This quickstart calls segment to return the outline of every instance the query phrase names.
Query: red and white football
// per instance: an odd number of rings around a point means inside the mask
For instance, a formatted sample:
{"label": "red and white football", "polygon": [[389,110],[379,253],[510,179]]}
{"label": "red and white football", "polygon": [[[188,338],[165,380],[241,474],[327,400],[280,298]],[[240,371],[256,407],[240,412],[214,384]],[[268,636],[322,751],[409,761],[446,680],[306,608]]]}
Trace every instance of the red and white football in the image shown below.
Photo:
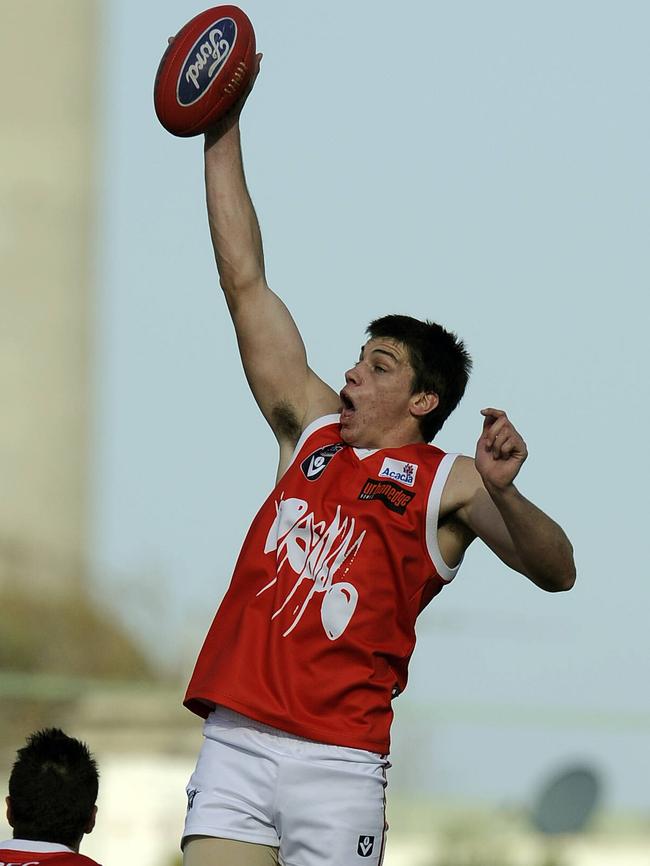
{"label": "red and white football", "polygon": [[154,86],[154,104],[157,117],[164,128],[174,135],[187,137],[204,133],[230,109],[244,92],[250,81],[255,61],[255,35],[251,22],[245,13],[236,6],[224,5],[209,9],[196,16],[184,25],[168,46],[159,65]]}

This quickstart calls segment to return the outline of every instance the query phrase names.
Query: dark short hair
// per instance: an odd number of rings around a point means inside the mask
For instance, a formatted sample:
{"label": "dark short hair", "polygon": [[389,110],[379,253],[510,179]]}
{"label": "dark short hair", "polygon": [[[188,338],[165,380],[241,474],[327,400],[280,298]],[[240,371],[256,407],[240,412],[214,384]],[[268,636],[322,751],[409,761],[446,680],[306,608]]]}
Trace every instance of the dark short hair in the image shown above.
{"label": "dark short hair", "polygon": [[18,750],[9,781],[9,795],[11,799],[12,821],[15,838],[56,843],[75,848],[85,832],[97,798],[99,776],[96,762],[85,744],[56,728],[50,728],[35,732],[27,738],[27,745]]}
{"label": "dark short hair", "polygon": [[379,318],[371,322],[367,329],[369,338],[391,338],[406,346],[414,373],[411,394],[421,391],[437,393],[439,401],[438,406],[433,410],[419,419],[421,433],[426,442],[431,441],[460,401],[465,391],[472,365],[471,358],[463,343],[456,334],[446,330],[441,325],[427,320],[422,321],[409,316],[393,314]]}

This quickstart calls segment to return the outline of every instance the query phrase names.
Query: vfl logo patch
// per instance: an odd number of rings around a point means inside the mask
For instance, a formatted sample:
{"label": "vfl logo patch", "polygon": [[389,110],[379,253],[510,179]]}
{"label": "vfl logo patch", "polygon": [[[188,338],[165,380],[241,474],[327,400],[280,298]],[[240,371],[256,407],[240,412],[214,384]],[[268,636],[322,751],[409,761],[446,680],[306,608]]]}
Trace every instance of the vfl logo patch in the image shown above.
{"label": "vfl logo patch", "polygon": [[365,858],[370,856],[373,852],[375,836],[361,835],[358,842],[357,853],[360,856]]}
{"label": "vfl logo patch", "polygon": [[385,478],[389,478],[400,483],[409,486],[414,486],[418,465],[407,462],[406,463],[390,458],[385,458],[378,476]]}
{"label": "vfl logo patch", "polygon": [[237,38],[237,24],[232,18],[226,17],[218,20],[209,26],[197,40],[189,51],[181,70],[177,85],[177,101],[181,106],[188,107],[203,97],[216,78],[231,52]]}
{"label": "vfl logo patch", "polygon": [[314,481],[318,479],[334,456],[345,447],[340,442],[322,447],[314,452],[302,461],[301,466],[302,471],[307,480]]}
{"label": "vfl logo patch", "polygon": [[371,500],[378,499],[384,503],[389,509],[399,514],[403,514],[406,508],[409,504],[416,494],[413,492],[408,491],[391,481],[380,481],[368,478],[357,498],[361,500]]}

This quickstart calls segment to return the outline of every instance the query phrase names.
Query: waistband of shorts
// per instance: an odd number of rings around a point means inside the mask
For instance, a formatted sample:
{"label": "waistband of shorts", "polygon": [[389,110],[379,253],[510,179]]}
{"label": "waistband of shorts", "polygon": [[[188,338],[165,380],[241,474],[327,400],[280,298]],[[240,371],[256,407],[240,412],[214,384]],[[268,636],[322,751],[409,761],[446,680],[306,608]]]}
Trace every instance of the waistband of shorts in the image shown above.
{"label": "waistband of shorts", "polygon": [[209,736],[208,731],[211,725],[228,729],[244,728],[269,735],[279,740],[283,740],[289,743],[304,743],[323,748],[333,753],[347,755],[351,759],[355,756],[364,761],[369,759],[373,762],[382,763],[388,765],[387,756],[376,752],[352,747],[329,744],[280,729],[239,713],[222,705],[216,705],[204,722],[204,734]]}
{"label": "waistband of shorts", "polygon": [[316,741],[285,731],[239,713],[229,708],[217,704],[205,720],[205,725],[215,724],[219,724],[227,726],[247,728],[266,733],[272,734],[277,737],[304,742],[316,742]]}

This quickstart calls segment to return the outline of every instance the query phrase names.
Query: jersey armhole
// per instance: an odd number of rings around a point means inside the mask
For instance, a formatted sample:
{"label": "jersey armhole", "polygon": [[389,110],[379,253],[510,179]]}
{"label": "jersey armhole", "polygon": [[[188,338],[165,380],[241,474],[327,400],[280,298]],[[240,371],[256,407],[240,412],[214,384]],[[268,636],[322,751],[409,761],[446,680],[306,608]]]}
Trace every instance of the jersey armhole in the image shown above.
{"label": "jersey armhole", "polygon": [[427,550],[432,562],[441,578],[445,583],[449,583],[454,578],[462,563],[462,559],[453,567],[448,566],[444,560],[438,544],[438,528],[440,505],[443,490],[454,462],[460,454],[447,452],[440,462],[430,489],[425,520],[425,537]]}
{"label": "jersey armhole", "polygon": [[313,433],[326,426],[340,423],[340,414],[330,414],[318,418],[311,422],[303,431],[295,447],[290,460],[284,472],[286,472],[292,466],[301,450],[307,440]]}

